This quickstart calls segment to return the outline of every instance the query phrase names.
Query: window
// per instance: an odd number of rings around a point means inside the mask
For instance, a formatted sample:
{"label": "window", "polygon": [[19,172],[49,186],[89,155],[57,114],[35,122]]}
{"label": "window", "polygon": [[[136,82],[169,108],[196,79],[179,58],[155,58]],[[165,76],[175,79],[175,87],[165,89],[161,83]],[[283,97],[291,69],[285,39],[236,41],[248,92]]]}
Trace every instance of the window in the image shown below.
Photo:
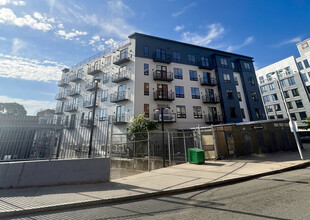
{"label": "window", "polygon": [[264,76],[260,76],[259,79],[259,80],[261,84],[264,83]]}
{"label": "window", "polygon": [[102,101],[107,101],[108,99],[108,90],[106,89],[107,90],[102,90],[101,101],[104,102]]}
{"label": "window", "polygon": [[295,103],[298,109],[299,108],[303,108],[304,107],[302,101],[303,100],[296,100]]}
{"label": "window", "polygon": [[174,78],[177,79],[183,79],[183,75],[182,70],[181,68],[174,68]]}
{"label": "window", "polygon": [[284,91],[283,94],[284,92],[284,97],[287,98],[289,98],[289,94],[288,91]]}
{"label": "window", "polygon": [[310,95],[310,86],[307,86],[307,90]]}
{"label": "window", "polygon": [[279,78],[283,77],[283,72],[284,71],[280,70],[276,72],[278,73],[277,74]]}
{"label": "window", "polygon": [[272,99],[273,101],[277,101],[278,99],[276,92],[275,94],[271,94]]}
{"label": "window", "polygon": [[301,45],[302,47],[302,49],[304,49],[308,47],[309,47],[308,43],[306,42]]}
{"label": "window", "polygon": [[223,74],[225,84],[226,83],[230,83],[231,82],[230,79],[230,74]]}
{"label": "window", "polygon": [[301,120],[305,120],[307,117],[307,116],[306,112],[299,112],[299,113]]}
{"label": "window", "polygon": [[182,105],[178,105],[176,106],[177,114],[177,118],[186,118],[186,107]]}
{"label": "window", "polygon": [[144,57],[149,57],[149,48],[146,46],[144,46]]}
{"label": "window", "polygon": [[291,77],[287,79],[290,86],[295,85],[296,84],[294,78],[295,77]]}
{"label": "window", "polygon": [[251,70],[250,64],[248,63],[244,63],[244,66],[246,70]]}
{"label": "window", "polygon": [[227,98],[228,99],[232,99],[230,100],[234,99],[232,90],[226,90]]}
{"label": "window", "polygon": [[273,107],[271,105],[267,105],[269,106],[266,106],[266,112],[268,113],[273,112]]}
{"label": "window", "polygon": [[269,84],[269,88],[271,92],[272,91],[275,90],[274,83],[270,83],[272,84]]}
{"label": "window", "polygon": [[189,53],[188,58],[188,63],[193,64],[195,64],[195,56],[194,55],[190,55]]}
{"label": "window", "polygon": [[149,104],[144,104],[144,116],[147,118],[149,118]]}
{"label": "window", "polygon": [[286,67],[285,69],[286,75],[290,75],[292,72],[290,68],[291,67]]}
{"label": "window", "polygon": [[231,107],[229,108],[230,112],[230,117],[233,118],[237,118],[236,108],[235,107]]}
{"label": "window", "polygon": [[293,109],[293,107],[292,102],[287,102],[287,105],[288,109]]}
{"label": "window", "polygon": [[190,80],[193,81],[198,81],[197,72],[198,71],[190,70],[189,69]]}
{"label": "window", "polygon": [[303,70],[304,69],[302,64],[303,63],[299,62],[297,64],[299,70]]}
{"label": "window", "polygon": [[284,80],[280,80],[280,84],[283,88],[284,87],[286,86],[285,79]]}
{"label": "window", "polygon": [[76,115],[74,114],[72,116],[71,114],[70,122],[70,126],[69,124],[70,128],[75,128]]}
{"label": "window", "polygon": [[295,113],[290,113],[290,117],[291,115],[292,120],[297,120],[296,115]]}
{"label": "window", "polygon": [[[175,86],[176,98],[184,98],[184,87],[182,86]],[[198,92],[199,94],[199,91]]]}
{"label": "window", "polygon": [[173,52],[172,56],[172,60],[175,62],[181,62],[181,57],[180,52]]}
{"label": "window", "polygon": [[107,109],[105,108],[100,110],[100,115],[99,120],[101,121],[105,121],[107,118]]}
{"label": "window", "polygon": [[149,83],[144,83],[144,95],[148,96],[149,94]]}
{"label": "window", "polygon": [[265,103],[270,102],[270,98],[268,94],[267,96],[263,96],[263,99]]}
{"label": "window", "polygon": [[272,81],[272,76],[270,76],[274,73],[270,73],[266,75],[267,81]]}
{"label": "window", "polygon": [[281,109],[280,104],[276,104],[274,105],[275,111],[281,111]]}
{"label": "window", "polygon": [[304,73],[301,74],[302,79],[304,82],[308,82],[308,79],[306,74]]}
{"label": "window", "polygon": [[109,57],[106,57],[105,62],[106,67],[107,66],[111,65],[111,56],[107,56]]}
{"label": "window", "polygon": [[248,79],[248,83],[250,86],[254,86],[255,84],[255,83],[252,77],[249,77]]}
{"label": "window", "polygon": [[243,119],[245,119],[246,118],[244,109],[242,107],[241,110],[241,114]]}
{"label": "window", "polygon": [[102,81],[103,85],[104,83],[108,83],[109,82],[109,78],[107,73],[103,73],[103,79]]}
{"label": "window", "polygon": [[275,119],[275,116],[270,116],[267,118],[271,119]]}
{"label": "window", "polygon": [[227,67],[227,60],[224,58],[220,58],[221,66],[223,67]]}
{"label": "window", "polygon": [[256,102],[258,101],[258,97],[256,92],[251,92],[251,96],[253,101]]}
{"label": "window", "polygon": [[149,75],[149,64],[144,63],[144,75]]}
{"label": "window", "polygon": [[195,99],[200,99],[199,88],[196,88],[192,87],[191,90],[192,98]]}
{"label": "window", "polygon": [[200,106],[193,106],[194,119],[195,118],[202,118],[202,110]]}
{"label": "window", "polygon": [[235,85],[239,85],[238,79],[239,78],[235,77],[234,78]]}
{"label": "window", "polygon": [[261,86],[261,90],[262,94],[266,92],[267,92],[267,85],[263,86]]}
{"label": "window", "polygon": [[299,92],[297,88],[295,89],[293,89],[291,90],[294,97],[299,96]]}
{"label": "window", "polygon": [[208,58],[204,57],[201,57],[201,66],[206,67],[210,66],[209,65],[209,62]]}
{"label": "window", "polygon": [[235,65],[234,62],[231,62],[231,65],[233,69],[235,69]]}
{"label": "window", "polygon": [[241,93],[239,92],[237,92],[238,99],[241,103],[242,102]]}
{"label": "window", "polygon": [[283,115],[277,115],[278,119],[281,118],[279,119],[283,118]]}
{"label": "window", "polygon": [[263,114],[262,109],[256,108],[255,107],[255,112],[257,119],[259,119],[263,118]]}
{"label": "window", "polygon": [[303,61],[305,66],[305,68],[309,68],[309,64],[307,59]]}
{"label": "window", "polygon": [[155,51],[155,58],[158,59],[166,60],[166,50],[165,49],[161,49],[157,48]]}

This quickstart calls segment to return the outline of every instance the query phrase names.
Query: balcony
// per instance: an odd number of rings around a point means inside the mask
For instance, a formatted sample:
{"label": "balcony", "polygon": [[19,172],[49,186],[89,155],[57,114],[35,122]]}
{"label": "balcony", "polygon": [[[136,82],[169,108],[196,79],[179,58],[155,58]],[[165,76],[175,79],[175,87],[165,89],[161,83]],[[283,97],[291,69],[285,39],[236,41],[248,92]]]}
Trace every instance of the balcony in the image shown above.
{"label": "balcony", "polygon": [[212,86],[217,86],[217,83],[216,78],[212,77],[209,79],[204,77],[200,77],[200,83],[201,85]]}
{"label": "balcony", "polygon": [[71,76],[69,80],[71,81],[69,82],[77,82],[81,80],[82,80],[82,73],[78,73],[74,74]]}
{"label": "balcony", "polygon": [[98,66],[89,67],[87,71],[87,74],[92,75],[98,74],[98,73],[102,72],[101,67],[101,65],[96,65]]}
{"label": "balcony", "polygon": [[57,84],[59,87],[64,87],[69,85],[68,79],[64,78],[60,80],[59,80]]}
{"label": "balcony", "polygon": [[109,82],[109,78],[108,77],[104,77],[102,80],[102,83],[105,84]]}
{"label": "balcony", "polygon": [[130,122],[130,118],[128,114],[126,113],[122,113],[120,114],[116,114],[114,120],[114,124],[125,124],[129,122]]}
{"label": "balcony", "polygon": [[[94,101],[92,100],[84,100],[83,103],[83,107],[88,108],[92,108],[94,103]],[[97,101],[96,103],[96,108],[97,106]]]}
{"label": "balcony", "polygon": [[61,100],[66,99],[66,97],[65,93],[57,93],[55,97],[56,100]]}
{"label": "balcony", "polygon": [[158,62],[163,63],[170,64],[172,61],[171,55],[167,54],[158,53],[154,53],[153,56],[153,60],[154,62]]}
{"label": "balcony", "polygon": [[87,91],[91,91],[95,90],[96,86],[96,83],[94,82],[92,82],[85,85],[85,90]]}
{"label": "balcony", "polygon": [[219,124],[223,123],[223,117],[220,115],[205,115],[205,122],[208,124]]}
{"label": "balcony", "polygon": [[203,95],[202,97],[203,103],[210,103],[214,104],[216,103],[220,103],[220,101],[219,96],[214,96],[212,97],[208,95]]}
{"label": "balcony", "polygon": [[208,63],[200,61],[198,64],[199,69],[204,69],[211,70],[215,69],[214,65],[211,65]]}
{"label": "balcony", "polygon": [[173,73],[171,72],[164,71],[158,70],[156,71],[154,71],[153,74],[153,79],[159,81],[165,81],[169,82],[173,81],[174,77],[173,78]]}
{"label": "balcony", "polygon": [[118,54],[115,58],[114,56],[113,63],[113,64],[117,65],[121,65],[125,63],[130,61],[132,58],[132,54],[127,53],[123,53],[119,55]]}
{"label": "balcony", "polygon": [[92,119],[84,119],[80,121],[82,122],[81,123],[80,126],[83,127],[91,128],[92,124]]}
{"label": "balcony", "polygon": [[69,96],[73,96],[80,95],[80,89],[74,87],[72,88],[67,90],[67,95]]}
{"label": "balcony", "polygon": [[175,100],[175,96],[174,92],[164,92],[160,91],[156,90],[158,91],[154,91],[154,100],[168,101],[172,101]]}
{"label": "balcony", "polygon": [[68,112],[73,112],[78,110],[78,105],[76,104],[71,103],[65,106],[65,110],[63,111]]}
{"label": "balcony", "polygon": [[131,96],[131,95],[129,92],[125,91],[120,91],[122,92],[117,92],[113,94],[110,95],[110,102],[115,103],[119,102],[124,101],[130,100]]}
{"label": "balcony", "polygon": [[118,73],[112,75],[112,79],[111,80],[113,83],[117,83],[128,80],[130,79],[130,75],[128,71],[122,71]]}
{"label": "balcony", "polygon": [[[163,119],[163,121],[166,123],[171,123],[176,122],[176,114],[174,113],[164,113],[163,116],[164,121]],[[155,115],[154,113],[154,121],[161,122],[162,120],[162,118],[161,114],[156,113]]]}
{"label": "balcony", "polygon": [[55,112],[55,114],[60,115],[58,114],[63,114],[63,112],[64,112],[62,107],[56,107]]}

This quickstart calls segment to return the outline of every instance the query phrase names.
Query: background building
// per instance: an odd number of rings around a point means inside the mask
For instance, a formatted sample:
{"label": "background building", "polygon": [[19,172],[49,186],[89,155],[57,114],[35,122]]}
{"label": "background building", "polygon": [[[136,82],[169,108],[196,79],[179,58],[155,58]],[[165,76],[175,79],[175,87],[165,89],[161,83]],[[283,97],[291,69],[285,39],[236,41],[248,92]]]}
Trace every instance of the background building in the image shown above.
{"label": "background building", "polygon": [[309,101],[310,87],[310,70],[309,66],[310,54],[310,38],[297,44],[300,55],[299,59],[292,56],[272,64],[256,71],[256,74],[264,104],[266,113],[268,119],[287,118],[287,115],[284,104],[277,81],[278,81],[284,92],[284,98],[287,104],[292,119],[297,121],[298,126],[304,126],[301,121],[310,116],[310,105]]}

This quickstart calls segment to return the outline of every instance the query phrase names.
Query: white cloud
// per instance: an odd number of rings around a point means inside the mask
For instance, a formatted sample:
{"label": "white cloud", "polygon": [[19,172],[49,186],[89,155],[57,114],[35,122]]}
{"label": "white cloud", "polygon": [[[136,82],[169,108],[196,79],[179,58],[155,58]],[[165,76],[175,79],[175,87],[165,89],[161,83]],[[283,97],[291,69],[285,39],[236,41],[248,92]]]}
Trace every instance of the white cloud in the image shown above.
{"label": "white cloud", "polygon": [[1,40],[5,41],[7,39],[4,37],[0,37],[0,41]]}
{"label": "white cloud", "polygon": [[27,112],[27,115],[36,115],[37,112],[42,109],[54,109],[56,105],[56,101],[54,102],[47,101],[41,100],[24,99],[8,97],[9,96],[0,96],[1,103],[2,102],[7,102],[12,103],[10,102],[15,102],[24,106]]}
{"label": "white cloud", "polygon": [[254,38],[253,36],[249,37],[241,44],[239,45],[233,45],[228,47],[227,50],[229,52],[235,51],[253,42]]}
{"label": "white cloud", "polygon": [[63,29],[64,27],[64,26],[61,22],[59,25],[58,23],[58,28],[59,28]]}
{"label": "white cloud", "polygon": [[89,34],[86,32],[80,31],[73,29],[72,28],[72,32],[68,32],[68,34],[66,31],[62,30],[58,30],[58,31],[54,33],[59,36],[63,39],[70,40],[75,40],[73,39],[79,40],[78,36],[83,36]]}
{"label": "white cloud", "polygon": [[207,26],[208,31],[207,34],[203,35],[197,34],[198,33],[184,32],[182,35],[182,40],[188,43],[200,45],[205,46],[209,44],[214,40],[220,37],[221,37],[224,32],[224,29],[220,23],[217,23]]}
{"label": "white cloud", "polygon": [[110,38],[109,40],[105,41],[105,45],[106,44],[110,46],[115,46],[116,45],[116,41],[114,39]]}
{"label": "white cloud", "polygon": [[10,3],[10,0],[0,0],[0,5],[5,5]]}
{"label": "white cloud", "polygon": [[23,41],[17,38],[15,38],[13,39],[12,48],[12,54],[18,54],[20,50],[26,47],[26,43]]}
{"label": "white cloud", "polygon": [[22,6],[26,5],[27,4],[23,1],[13,1],[12,3],[13,5]]}
{"label": "white cloud", "polygon": [[196,3],[192,3],[186,6],[181,10],[172,14],[173,17],[177,17],[184,13],[185,11],[192,7],[196,6]]}
{"label": "white cloud", "polygon": [[0,0],[0,5],[6,5],[12,3],[14,5],[19,6],[23,6],[27,4],[23,1],[12,1],[12,2],[9,0]]}
{"label": "white cloud", "polygon": [[94,35],[90,41],[89,39],[89,45],[92,45],[97,42],[100,41],[100,36],[99,35],[95,35],[95,37]]}
{"label": "white cloud", "polygon": [[[47,20],[38,20],[27,14],[23,17],[17,17],[13,11],[11,9],[7,8],[1,8],[0,11],[0,23],[12,25],[15,25],[19,27],[27,26],[33,29],[40,30],[45,32],[50,30],[54,28],[53,27]],[[50,19],[47,19],[51,22],[53,19],[54,18]]]}
{"label": "white cloud", "polygon": [[60,63],[52,61],[42,61],[31,59],[15,56],[5,55],[0,53],[0,77],[11,78],[18,78],[26,80],[43,81],[47,82],[59,80],[61,77],[61,70],[65,68],[66,66]]}
{"label": "white cloud", "polygon": [[179,25],[181,26],[177,25],[174,29],[175,31],[179,31],[183,29],[184,29],[184,25]]}
{"label": "white cloud", "polygon": [[297,43],[302,41],[302,38],[299,36],[293,38],[292,39],[283,41],[275,45],[272,46],[274,47],[280,47],[288,44]]}

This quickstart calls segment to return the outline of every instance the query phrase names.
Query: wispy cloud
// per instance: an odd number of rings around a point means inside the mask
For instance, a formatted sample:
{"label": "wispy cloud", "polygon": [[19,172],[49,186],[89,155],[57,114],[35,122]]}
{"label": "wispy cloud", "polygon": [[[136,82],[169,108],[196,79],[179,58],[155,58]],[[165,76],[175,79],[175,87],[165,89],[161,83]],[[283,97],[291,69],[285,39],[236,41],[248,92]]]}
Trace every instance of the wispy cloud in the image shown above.
{"label": "wispy cloud", "polygon": [[42,109],[51,109],[55,108],[56,104],[56,102],[52,102],[48,101],[40,100],[24,99],[14,98],[6,96],[0,96],[1,103],[2,102],[15,102],[20,104],[24,106],[27,112],[27,115],[36,115],[37,112]]}
{"label": "wispy cloud", "polygon": [[222,37],[222,36],[224,32],[224,28],[220,23],[216,23],[207,26],[207,33],[205,34],[201,34],[188,32],[184,32],[182,35],[182,40],[188,43],[200,45],[205,46],[209,44],[214,40],[218,38]]}
{"label": "wispy cloud", "polygon": [[4,0],[0,0],[0,5],[3,5],[14,4],[12,5],[23,6],[27,4],[23,1],[16,1]]}
{"label": "wispy cloud", "polygon": [[47,82],[59,80],[61,77],[61,70],[67,66],[53,61],[42,61],[15,56],[7,55],[0,53],[0,77],[11,78],[18,78],[27,80],[42,81]]}
{"label": "wispy cloud", "polygon": [[179,31],[183,29],[184,29],[185,26],[183,25],[177,25],[174,29],[175,31]]}
{"label": "wispy cloud", "polygon": [[24,42],[24,41],[17,38],[14,38],[12,44],[12,51],[11,49],[12,54],[16,55],[17,54],[21,51],[20,50],[26,47],[26,42]]}
{"label": "wispy cloud", "polygon": [[273,45],[273,47],[280,47],[288,44],[297,43],[302,41],[302,38],[299,36],[293,38],[292,39],[283,41],[277,44]]}
{"label": "wispy cloud", "polygon": [[243,43],[238,45],[234,45],[228,46],[227,51],[230,52],[235,51],[242,48],[243,47],[247,45],[248,45],[254,41],[254,37],[252,36],[247,38],[246,39]]}
{"label": "wispy cloud", "polygon": [[72,28],[72,32],[68,32],[68,33],[64,30],[59,30],[54,33],[59,36],[63,39],[68,40],[79,40],[78,36],[84,36],[88,34],[87,32],[80,31],[73,29]]}
{"label": "wispy cloud", "polygon": [[184,8],[177,12],[172,13],[172,17],[177,17],[184,13],[184,11],[185,13],[187,9],[188,11],[188,9],[197,5],[196,3],[192,3],[188,5],[184,7]]}

